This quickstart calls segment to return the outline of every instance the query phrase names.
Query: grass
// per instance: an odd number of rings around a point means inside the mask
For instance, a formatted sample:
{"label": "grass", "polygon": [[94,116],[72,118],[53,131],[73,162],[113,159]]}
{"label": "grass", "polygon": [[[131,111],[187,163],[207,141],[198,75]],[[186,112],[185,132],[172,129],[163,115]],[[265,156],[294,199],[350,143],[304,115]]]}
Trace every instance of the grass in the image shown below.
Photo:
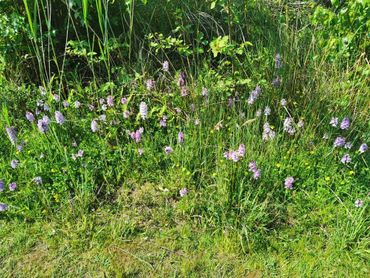
{"label": "grass", "polygon": [[[0,71],[0,181],[5,187],[0,193],[0,203],[9,205],[6,210],[0,212],[0,271],[4,277],[319,277],[369,277],[369,151],[359,151],[370,139],[369,63],[364,53],[344,65],[318,43],[322,33],[310,24],[311,6],[297,6],[287,1],[216,2],[215,6],[189,1],[162,3],[160,10],[151,0],[145,5],[139,1],[117,3],[82,1],[81,6],[66,6],[62,3],[37,0],[25,2],[25,9],[19,11],[29,26],[30,47],[23,56],[2,52]],[[17,142],[13,145],[5,129],[12,126],[17,130]],[[334,141],[340,136],[353,146],[333,147]],[[258,85],[263,91],[251,105],[248,100]],[[52,32],[55,22],[67,22],[56,34]],[[268,126],[275,136],[269,140],[262,139]],[[142,129],[141,138],[136,143],[131,133]],[[50,119],[46,130],[41,130],[43,115]],[[350,121],[349,128],[340,128],[341,122],[347,116]],[[287,177],[294,177],[293,189],[286,188]],[[276,53],[282,56],[282,67],[276,67]],[[254,160],[261,175],[256,177],[251,165]],[[329,123],[334,116],[340,118],[337,128]],[[25,119],[26,111],[34,113],[35,121]],[[169,60],[169,72],[161,68],[164,60]],[[61,112],[65,120],[58,123],[56,111]],[[282,83],[276,86],[271,83],[278,75]],[[18,187],[12,191],[7,186],[15,181]],[[148,106],[147,114],[140,107],[143,102]],[[347,153],[351,159],[347,164],[342,161]],[[178,140],[179,132],[185,133],[184,141]],[[128,32],[116,36],[120,27]],[[147,86],[149,79],[154,81],[153,89]],[[11,167],[12,159],[19,162],[17,167]],[[171,147],[173,151],[166,154],[166,147]],[[91,128],[94,120],[99,129]]]}
{"label": "grass", "polygon": [[184,200],[174,200],[152,184],[144,184],[134,191],[120,190],[116,203],[87,213],[81,211],[81,205],[77,202],[64,208],[50,220],[38,220],[32,223],[18,221],[2,222],[1,235],[1,254],[13,254],[9,256],[3,256],[1,262],[2,269],[9,277],[50,276],[70,277],[81,276],[103,277],[108,276],[131,277],[161,277],[165,276],[184,277],[210,276],[215,277],[311,276],[348,277],[365,277],[368,272],[366,261],[366,239],[354,242],[350,235],[363,224],[363,211],[348,216],[345,208],[330,204],[320,209],[313,195],[309,201],[312,206],[318,207],[305,214],[303,218],[297,216],[297,207],[289,207],[290,214],[289,225],[278,232],[274,231],[264,234],[265,247],[256,249],[246,245],[244,251],[240,244],[241,239],[232,226],[213,229],[201,218],[184,212]]}

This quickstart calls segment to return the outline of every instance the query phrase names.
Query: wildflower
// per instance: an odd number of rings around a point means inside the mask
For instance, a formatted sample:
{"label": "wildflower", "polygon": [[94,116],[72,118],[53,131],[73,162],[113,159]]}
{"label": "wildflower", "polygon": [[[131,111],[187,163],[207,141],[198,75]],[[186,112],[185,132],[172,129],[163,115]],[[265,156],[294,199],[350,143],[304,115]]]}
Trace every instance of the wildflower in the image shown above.
{"label": "wildflower", "polygon": [[257,100],[260,95],[262,91],[260,86],[257,85],[255,89],[252,91],[250,93],[249,97],[247,101],[249,105],[251,105]]}
{"label": "wildflower", "polygon": [[228,100],[228,107],[233,107],[235,104],[235,98],[230,97]]}
{"label": "wildflower", "polygon": [[364,143],[360,145],[359,151],[361,154],[367,151],[368,149],[368,145],[365,143]]}
{"label": "wildflower", "polygon": [[234,151],[230,151],[230,159],[234,161],[234,162],[238,162],[240,160],[240,156],[239,156],[238,152]]}
{"label": "wildflower", "polygon": [[17,145],[16,148],[18,152],[21,152],[23,149],[23,145]]}
{"label": "wildflower", "polygon": [[326,132],[323,136],[323,139],[327,140],[328,138],[329,140],[329,136]]}
{"label": "wildflower", "polygon": [[44,101],[42,100],[37,100],[36,104],[38,107],[42,107],[44,105]]}
{"label": "wildflower", "polygon": [[181,72],[179,76],[178,81],[177,83],[179,87],[182,87],[186,85],[186,74],[185,72]]}
{"label": "wildflower", "polygon": [[295,181],[293,177],[290,176],[286,178],[284,184],[286,189],[293,189],[293,185]]}
{"label": "wildflower", "polygon": [[243,156],[244,158],[245,152],[245,147],[242,143],[236,151],[233,150],[231,150],[229,151],[224,153],[224,157],[229,160],[233,160],[234,162],[238,162]]}
{"label": "wildflower", "polygon": [[64,100],[63,103],[63,105],[65,108],[69,107],[69,104],[67,100]]}
{"label": "wildflower", "polygon": [[181,89],[181,96],[184,97],[188,95],[188,92],[186,87],[184,86],[182,86]]}
{"label": "wildflower", "polygon": [[3,180],[0,180],[0,192],[2,192],[4,190],[5,186],[5,184]]}
{"label": "wildflower", "polygon": [[123,116],[125,119],[129,118],[130,114],[130,113],[127,109],[125,112],[124,110]]}
{"label": "wildflower", "polygon": [[161,120],[160,121],[160,127],[166,127],[167,125],[167,116],[165,115],[163,115]]}
{"label": "wildflower", "polygon": [[359,208],[362,207],[364,202],[362,200],[358,199],[355,201],[355,207]]}
{"label": "wildflower", "polygon": [[56,111],[55,114],[56,122],[60,125],[62,125],[63,124],[65,120],[63,115],[60,111]]}
{"label": "wildflower", "polygon": [[6,127],[6,131],[10,141],[13,145],[16,145],[17,139],[17,132],[15,128],[16,127],[10,126],[12,127]]}
{"label": "wildflower", "polygon": [[144,149],[140,148],[138,150],[139,155],[142,156],[144,152]]}
{"label": "wildflower", "polygon": [[271,110],[269,106],[266,106],[264,110],[264,114],[265,116],[269,116],[271,114]]}
{"label": "wildflower", "polygon": [[53,97],[54,101],[59,102],[60,100],[60,96],[56,94],[53,94]]}
{"label": "wildflower", "polygon": [[278,69],[282,68],[281,54],[280,56],[279,52],[277,55],[276,53],[275,60],[275,68]]}
{"label": "wildflower", "polygon": [[106,116],[107,115],[103,114],[98,117],[100,121],[105,122],[106,122]]}
{"label": "wildflower", "polygon": [[36,177],[32,180],[37,184],[39,185],[42,184],[42,178],[39,176]]}
{"label": "wildflower", "polygon": [[153,80],[151,79],[147,79],[145,83],[146,83],[146,88],[149,92],[150,91],[154,88],[154,84],[155,84]]}
{"label": "wildflower", "polygon": [[343,130],[348,130],[350,126],[350,122],[349,117],[348,119],[347,117],[343,119],[340,125],[340,128]]}
{"label": "wildflower", "polygon": [[145,120],[147,116],[148,112],[148,108],[145,102],[141,102],[139,107],[139,111],[142,119]]}
{"label": "wildflower", "polygon": [[248,165],[249,171],[253,173],[253,178],[256,180],[260,178],[261,176],[261,170],[257,168],[257,165],[255,161],[251,161]]}
{"label": "wildflower", "polygon": [[247,102],[250,106],[251,105],[255,102],[256,99],[251,96],[249,96]]}
{"label": "wildflower", "polygon": [[347,142],[344,146],[345,149],[351,149],[353,145],[351,142]]}
{"label": "wildflower", "polygon": [[229,160],[231,160],[231,153],[229,150],[228,152],[224,152],[223,156],[225,156],[223,157]]}
{"label": "wildflower", "polygon": [[72,147],[77,147],[77,142],[74,140],[72,143]]}
{"label": "wildflower", "polygon": [[81,107],[81,103],[79,101],[75,101],[74,103],[74,107],[77,109],[79,109]]}
{"label": "wildflower", "polygon": [[245,153],[245,145],[244,144],[240,144],[237,153],[238,151],[238,155],[241,157],[244,157]]}
{"label": "wildflower", "polygon": [[39,88],[40,94],[44,96],[45,94],[46,96],[46,90],[43,86],[39,86]]}
{"label": "wildflower", "polygon": [[169,154],[173,152],[173,151],[172,147],[168,146],[166,148],[165,146],[165,150],[164,148],[166,154]]}
{"label": "wildflower", "polygon": [[34,114],[30,112],[26,112],[26,118],[29,122],[33,122],[35,119],[34,115],[32,115]]}
{"label": "wildflower", "polygon": [[3,203],[0,203],[0,212],[3,212],[7,210],[8,209],[8,205]]}
{"label": "wildflower", "polygon": [[260,169],[257,169],[257,170],[253,172],[253,177],[256,181],[257,180],[261,177],[261,173]]}
{"label": "wildflower", "polygon": [[122,102],[120,103],[124,105],[127,104],[128,101],[126,97],[122,97],[124,98],[121,98],[120,102]]}
{"label": "wildflower", "polygon": [[249,169],[250,172],[254,172],[258,170],[257,165],[255,161],[251,161],[248,165]]}
{"label": "wildflower", "polygon": [[19,161],[17,160],[12,160],[10,164],[11,166],[11,168],[16,169],[19,163]]}
{"label": "wildflower", "polygon": [[304,121],[301,119],[300,119],[297,124],[298,128],[303,128],[304,126]]}
{"label": "wildflower", "polygon": [[42,133],[46,133],[48,130],[49,125],[50,121],[48,117],[48,116],[44,115],[42,119],[38,120],[37,126],[40,132]]}
{"label": "wildflower", "polygon": [[107,105],[110,107],[114,106],[114,97],[111,95],[110,94],[107,98]]}
{"label": "wildflower", "polygon": [[144,130],[143,128],[139,128],[139,129],[135,131],[130,133],[131,138],[137,143],[141,141],[142,133],[143,135]]}
{"label": "wildflower", "polygon": [[345,138],[339,136],[339,137],[336,138],[334,142],[334,147],[343,147],[345,144]]}
{"label": "wildflower", "polygon": [[347,164],[351,162],[351,159],[349,154],[345,154],[342,158],[341,161],[343,164]]}
{"label": "wildflower", "polygon": [[162,68],[164,72],[168,72],[169,70],[169,62],[168,61],[164,61],[162,64]]}
{"label": "wildflower", "polygon": [[200,124],[200,120],[199,119],[195,119],[194,124],[195,126],[196,124],[196,126]]}
{"label": "wildflower", "polygon": [[43,107],[44,111],[50,111],[50,107],[46,104],[45,103]]}
{"label": "wildflower", "polygon": [[203,86],[201,93],[201,94],[203,97],[207,97],[208,95],[208,89],[204,87]]}
{"label": "wildflower", "polygon": [[262,110],[260,109],[259,108],[256,112],[256,117],[260,117],[262,114]]}
{"label": "wildflower", "polygon": [[294,127],[293,126],[294,122],[293,118],[289,117],[287,117],[284,121],[283,127],[284,131],[290,134],[291,135],[293,135],[296,131]]}
{"label": "wildflower", "polygon": [[84,151],[82,150],[78,150],[78,152],[76,154],[72,154],[72,159],[75,160],[80,157],[83,157]]}
{"label": "wildflower", "polygon": [[105,111],[108,109],[108,106],[105,104],[102,105],[102,110]]}
{"label": "wildflower", "polygon": [[334,127],[337,127],[339,120],[337,117],[332,117],[330,121],[330,125]]}
{"label": "wildflower", "polygon": [[88,107],[90,111],[94,111],[95,110],[95,106],[92,104],[91,103]]}
{"label": "wildflower", "polygon": [[284,107],[286,107],[287,103],[286,99],[281,99],[280,104]]}
{"label": "wildflower", "polygon": [[180,131],[178,134],[178,143],[180,144],[184,142],[184,133]]}
{"label": "wildflower", "polygon": [[92,132],[97,132],[99,130],[99,126],[97,121],[96,120],[92,120],[91,124],[91,128]]}
{"label": "wildflower", "polygon": [[181,197],[185,197],[183,196],[187,195],[188,191],[187,188],[183,188],[181,189],[180,189],[179,193]]}
{"label": "wildflower", "polygon": [[101,98],[99,100],[99,104],[102,105],[105,103],[105,99]]}
{"label": "wildflower", "polygon": [[177,114],[178,112],[178,114],[182,112],[182,111],[179,107],[175,107],[177,108],[174,108],[176,112]]}
{"label": "wildflower", "polygon": [[275,87],[279,87],[281,84],[281,79],[278,75],[275,79],[274,78],[271,84]]}
{"label": "wildflower", "polygon": [[263,131],[262,138],[265,142],[266,141],[274,139],[276,134],[275,131],[272,130],[271,127],[267,121],[263,126]]}
{"label": "wildflower", "polygon": [[13,182],[9,184],[9,190],[11,191],[15,191],[17,187],[17,186],[16,182]]}

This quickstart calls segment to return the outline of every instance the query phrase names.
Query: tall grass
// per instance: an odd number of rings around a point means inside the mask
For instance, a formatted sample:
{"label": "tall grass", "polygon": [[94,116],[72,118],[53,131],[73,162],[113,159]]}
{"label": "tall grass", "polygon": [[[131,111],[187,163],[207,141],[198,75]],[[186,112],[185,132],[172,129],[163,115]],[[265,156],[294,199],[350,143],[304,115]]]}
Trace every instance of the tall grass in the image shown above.
{"label": "tall grass", "polygon": [[[73,244],[67,248],[73,254],[85,251],[103,252],[126,241],[153,240],[156,246],[163,238],[170,239],[173,248],[189,249],[187,255],[203,249],[218,253],[208,244],[227,252],[229,248],[243,260],[247,254],[255,259],[248,270],[263,267],[266,275],[279,273],[278,267],[287,269],[285,273],[303,273],[313,277],[326,267],[316,263],[321,254],[332,267],[339,267],[338,260],[356,261],[366,273],[367,212],[369,172],[369,155],[358,151],[360,144],[369,141],[368,84],[363,70],[368,62],[361,57],[344,71],[340,64],[329,63],[326,54],[316,43],[316,30],[312,28],[308,17],[312,7],[273,1],[186,1],[103,1],[60,2],[48,0],[23,1],[31,36],[30,51],[39,67],[34,82],[21,85],[6,81],[0,99],[3,103],[0,122],[0,130],[16,125],[22,150],[10,143],[5,132],[1,133],[0,147],[2,151],[0,178],[8,182],[17,181],[18,189],[13,192],[4,190],[4,200],[11,205],[7,213],[0,216],[8,221],[57,221],[57,236],[51,240],[64,242],[63,233],[72,239]],[[331,127],[329,123],[332,117],[351,117],[350,130]],[[144,264],[138,273],[145,275],[145,269],[166,271],[146,257],[149,262],[133,254],[132,257]],[[228,160],[226,152],[238,149],[241,143],[245,145],[245,154],[236,161]],[[337,136],[343,136],[354,146],[350,149],[332,147]],[[36,122],[46,115],[52,120],[46,133],[41,132]],[[305,256],[304,248],[317,254],[314,261],[306,256],[307,268],[294,255]],[[249,94],[259,85],[263,91],[254,104],[248,104]],[[277,137],[266,142],[262,137],[267,122]],[[112,265],[113,259],[104,257],[109,274],[121,272]],[[249,165],[254,160],[261,171],[261,178],[254,177]],[[288,134],[284,120],[294,118],[294,134]],[[143,127],[141,142],[135,142],[130,134]],[[295,181],[292,191],[284,187],[286,177],[294,177]],[[66,122],[58,125],[54,114],[57,110],[63,113]],[[146,120],[138,107],[143,101],[149,106]],[[37,121],[29,122],[25,119],[26,111],[33,111]],[[342,156],[349,152],[353,161],[347,164],[341,163]],[[281,54],[283,67],[277,67],[274,60],[277,53]],[[12,158],[21,161],[16,170],[9,167]],[[179,142],[178,134],[181,130],[185,135],[185,142]],[[11,260],[4,264],[0,261],[0,267],[11,269]],[[43,184],[35,184],[34,177],[42,176]],[[357,199],[366,201],[362,207],[354,206]],[[168,71],[161,64],[166,60],[171,64]],[[91,126],[95,119],[100,128],[94,131]],[[276,77],[281,77],[281,84],[272,85]],[[185,275],[199,274],[196,267]],[[185,188],[188,193],[181,197],[178,191]],[[224,238],[233,243],[219,246]],[[185,75],[185,85],[180,85],[179,78]],[[166,146],[174,148],[172,153],[165,153]],[[159,125],[165,115],[167,127]],[[222,44],[214,56],[216,43]],[[108,97],[113,97],[113,105],[108,103]],[[148,80],[155,81],[153,87],[148,85]],[[203,258],[209,265],[215,261]],[[289,260],[296,264],[289,269]],[[69,227],[77,223],[76,231]]]}

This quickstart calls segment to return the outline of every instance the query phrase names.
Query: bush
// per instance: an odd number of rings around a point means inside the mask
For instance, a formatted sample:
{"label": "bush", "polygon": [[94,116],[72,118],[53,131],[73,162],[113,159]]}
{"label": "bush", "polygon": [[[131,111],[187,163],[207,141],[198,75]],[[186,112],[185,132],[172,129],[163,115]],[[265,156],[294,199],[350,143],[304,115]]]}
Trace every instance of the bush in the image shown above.
{"label": "bush", "polygon": [[366,0],[343,1],[333,0],[330,8],[325,8],[321,6],[317,6],[311,19],[313,24],[319,29],[318,36],[320,45],[326,48],[328,55],[330,59],[350,59],[352,61],[362,54],[369,58],[370,48],[369,32],[370,26],[370,2]]}

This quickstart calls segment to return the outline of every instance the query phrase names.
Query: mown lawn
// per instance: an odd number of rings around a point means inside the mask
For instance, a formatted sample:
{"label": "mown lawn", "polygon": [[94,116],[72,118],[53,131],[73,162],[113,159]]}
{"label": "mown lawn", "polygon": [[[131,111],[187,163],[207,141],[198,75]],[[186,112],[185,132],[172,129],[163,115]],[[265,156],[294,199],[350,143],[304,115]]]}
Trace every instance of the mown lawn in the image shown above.
{"label": "mown lawn", "polygon": [[[266,231],[258,242],[253,235],[246,235],[246,240],[241,245],[242,239],[233,226],[216,227],[198,215],[190,215],[184,210],[186,200],[175,200],[159,190],[157,185],[149,184],[135,191],[121,191],[114,205],[102,207],[93,211],[84,211],[80,206],[78,201],[71,203],[49,219],[31,222],[18,220],[1,220],[1,261],[0,266],[5,277],[109,277],[113,276],[124,277],[273,277],[365,277],[369,274],[368,259],[368,237],[354,238],[359,229],[366,230],[363,211],[354,211],[344,205],[328,205],[323,208],[312,209],[299,217],[294,211],[303,208],[291,207],[292,212],[287,226],[278,231]],[[318,206],[316,198],[312,195],[309,202],[313,206]]]}

